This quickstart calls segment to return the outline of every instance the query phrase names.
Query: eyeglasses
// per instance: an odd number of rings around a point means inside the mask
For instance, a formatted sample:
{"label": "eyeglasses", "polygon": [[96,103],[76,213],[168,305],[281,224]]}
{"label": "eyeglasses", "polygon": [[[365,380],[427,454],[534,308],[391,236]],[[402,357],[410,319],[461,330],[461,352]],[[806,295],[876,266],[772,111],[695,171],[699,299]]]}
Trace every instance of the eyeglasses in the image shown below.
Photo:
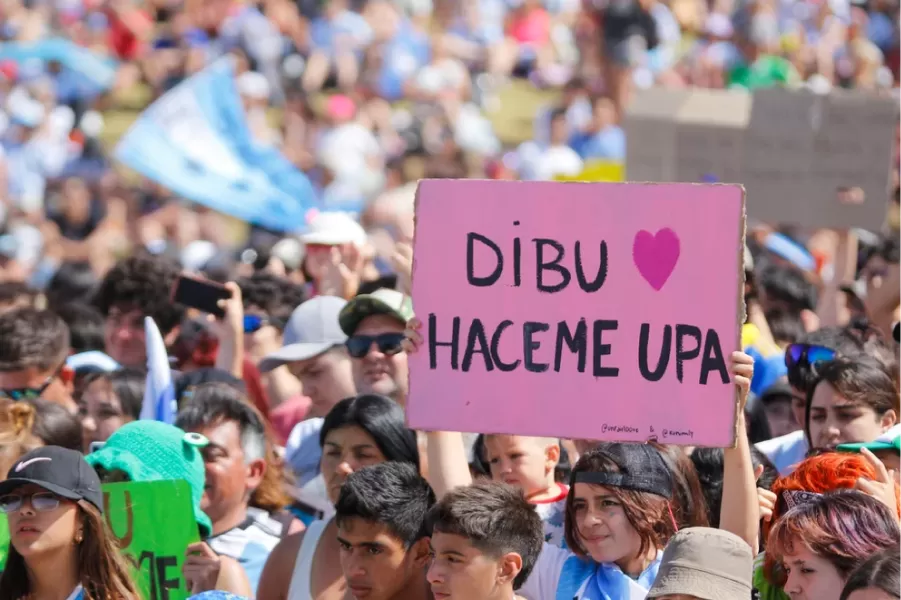
{"label": "eyeglasses", "polygon": [[375,336],[367,335],[355,335],[347,339],[345,343],[347,349],[351,357],[359,359],[365,357],[369,352],[374,342],[381,353],[388,355],[398,354],[402,350],[401,343],[405,337],[403,333],[384,333]]}
{"label": "eyeglasses", "polygon": [[[60,498],[52,493],[46,492],[40,492],[30,495],[30,503],[33,509],[38,512],[44,512],[56,509],[60,504]],[[11,494],[0,497],[0,512],[8,514],[20,509],[24,501],[29,496],[25,496],[18,494]]]}
{"label": "eyeglasses", "polygon": [[243,318],[243,327],[244,333],[250,334],[255,332],[270,323],[267,317],[253,314],[245,314]]}
{"label": "eyeglasses", "polygon": [[798,366],[815,366],[819,363],[833,361],[837,354],[835,350],[824,346],[805,344],[792,344],[787,347],[785,354],[785,363],[786,367],[791,368]]}
{"label": "eyeglasses", "polygon": [[36,399],[41,397],[46,390],[60,374],[64,366],[64,363],[38,387],[9,388],[5,389],[0,389],[0,398],[4,398],[15,401]]}

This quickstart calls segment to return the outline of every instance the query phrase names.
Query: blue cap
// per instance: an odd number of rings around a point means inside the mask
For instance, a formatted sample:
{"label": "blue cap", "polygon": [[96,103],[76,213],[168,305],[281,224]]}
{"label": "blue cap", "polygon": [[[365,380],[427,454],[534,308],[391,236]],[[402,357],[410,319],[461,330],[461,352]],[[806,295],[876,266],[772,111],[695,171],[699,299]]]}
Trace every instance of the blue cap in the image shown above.
{"label": "blue cap", "polygon": [[803,270],[812,271],[816,266],[816,262],[812,255],[802,246],[781,233],[770,233],[764,241],[764,246],[767,250],[792,263]]}

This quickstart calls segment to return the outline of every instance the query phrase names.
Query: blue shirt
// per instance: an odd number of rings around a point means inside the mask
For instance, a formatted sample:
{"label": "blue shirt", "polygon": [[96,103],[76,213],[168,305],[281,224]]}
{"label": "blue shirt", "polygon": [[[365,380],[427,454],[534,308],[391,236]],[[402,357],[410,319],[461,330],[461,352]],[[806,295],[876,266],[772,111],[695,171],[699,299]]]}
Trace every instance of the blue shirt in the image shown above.
{"label": "blue shirt", "polygon": [[625,160],[626,144],[624,131],[619,126],[609,126],[595,134],[577,133],[570,140],[570,145],[580,156],[583,160],[598,159],[621,161]]}
{"label": "blue shirt", "polygon": [[373,34],[371,28],[362,16],[352,11],[344,11],[332,19],[320,18],[315,19],[310,25],[310,38],[314,47],[319,50],[333,53],[339,48],[338,43],[341,38],[350,38],[349,46],[341,47],[342,50],[356,50],[369,43]]}
{"label": "blue shirt", "polygon": [[393,101],[401,99],[403,95],[403,86],[415,72],[429,62],[430,54],[429,39],[425,34],[413,28],[410,22],[401,23],[396,33],[385,45],[383,53],[383,61],[377,80],[377,86],[379,95],[388,100]]}

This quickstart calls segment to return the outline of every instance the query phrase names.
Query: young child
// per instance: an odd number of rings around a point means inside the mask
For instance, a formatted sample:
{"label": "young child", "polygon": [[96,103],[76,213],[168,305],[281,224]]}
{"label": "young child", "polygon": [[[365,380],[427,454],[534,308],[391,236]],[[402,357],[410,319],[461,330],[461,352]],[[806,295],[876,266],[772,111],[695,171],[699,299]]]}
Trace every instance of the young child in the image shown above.
{"label": "young child", "polygon": [[485,435],[483,455],[490,471],[491,478],[519,488],[529,502],[533,504],[544,525],[544,540],[550,544],[565,548],[564,527],[565,503],[569,487],[555,481],[555,472],[560,460],[561,452],[559,441],[551,438],[509,435]]}
{"label": "young child", "polygon": [[521,491],[509,485],[497,482],[480,482],[467,487],[457,487],[446,494],[429,512],[427,524],[431,532],[431,547],[433,559],[426,575],[434,597],[441,600],[509,600],[516,597],[515,592],[528,578],[542,549],[544,536],[542,523],[534,508],[523,496]]}

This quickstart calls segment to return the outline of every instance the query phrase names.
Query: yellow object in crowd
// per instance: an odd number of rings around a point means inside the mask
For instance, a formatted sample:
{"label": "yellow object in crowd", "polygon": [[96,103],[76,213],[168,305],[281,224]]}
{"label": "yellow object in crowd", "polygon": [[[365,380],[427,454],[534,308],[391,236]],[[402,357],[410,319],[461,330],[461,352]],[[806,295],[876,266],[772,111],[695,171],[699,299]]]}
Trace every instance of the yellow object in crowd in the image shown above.
{"label": "yellow object in crowd", "polygon": [[615,161],[601,160],[587,160],[581,173],[575,176],[558,175],[554,180],[564,182],[623,182],[625,179],[625,174],[624,163]]}

